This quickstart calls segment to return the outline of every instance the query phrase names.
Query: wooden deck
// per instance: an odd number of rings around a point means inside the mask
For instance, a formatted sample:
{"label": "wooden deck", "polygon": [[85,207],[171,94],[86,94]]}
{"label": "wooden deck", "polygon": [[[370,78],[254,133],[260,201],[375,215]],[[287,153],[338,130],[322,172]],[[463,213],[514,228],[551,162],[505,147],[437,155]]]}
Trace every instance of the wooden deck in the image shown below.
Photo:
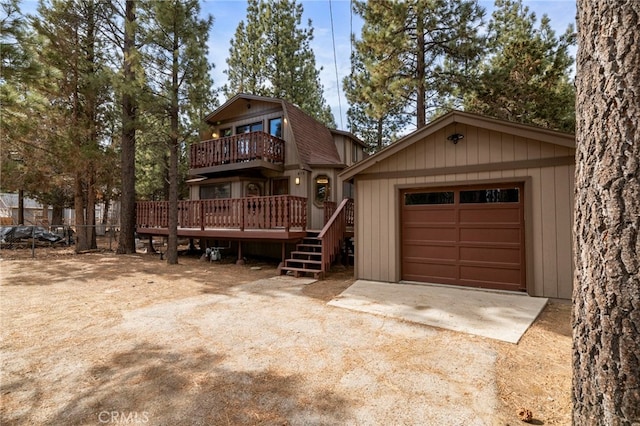
{"label": "wooden deck", "polygon": [[[178,228],[177,233],[179,238],[208,239],[216,239],[228,241],[248,241],[293,242],[302,239],[307,235],[307,231],[295,230],[286,231],[283,229],[260,230],[252,229],[242,231],[238,229],[229,229],[211,228],[202,230],[191,228]],[[168,236],[168,228],[163,228],[155,227],[153,228],[137,228],[137,233],[142,236]]]}
{"label": "wooden deck", "polygon": [[[262,241],[284,242],[298,240],[306,235],[307,215],[307,198],[288,195],[253,197],[226,199],[190,200],[178,202],[178,236],[185,238],[207,238],[227,240]],[[137,203],[137,211],[136,230],[139,235],[168,235],[169,202],[165,201],[146,201]]]}

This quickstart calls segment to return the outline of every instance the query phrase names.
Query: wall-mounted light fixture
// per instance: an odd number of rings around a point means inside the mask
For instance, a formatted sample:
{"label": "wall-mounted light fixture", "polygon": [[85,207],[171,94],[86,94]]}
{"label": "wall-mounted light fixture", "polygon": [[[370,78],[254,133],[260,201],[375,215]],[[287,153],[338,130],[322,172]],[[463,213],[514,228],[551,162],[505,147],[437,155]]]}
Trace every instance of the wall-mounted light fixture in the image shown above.
{"label": "wall-mounted light fixture", "polygon": [[295,178],[295,183],[296,185],[300,185],[300,178],[301,177],[297,176]]}
{"label": "wall-mounted light fixture", "polygon": [[455,133],[447,137],[447,141],[448,140],[453,142],[453,144],[457,144],[458,142],[464,138],[464,135],[457,133]]}
{"label": "wall-mounted light fixture", "polygon": [[214,131],[212,135],[213,138],[216,139],[218,138],[218,136],[217,132]]}

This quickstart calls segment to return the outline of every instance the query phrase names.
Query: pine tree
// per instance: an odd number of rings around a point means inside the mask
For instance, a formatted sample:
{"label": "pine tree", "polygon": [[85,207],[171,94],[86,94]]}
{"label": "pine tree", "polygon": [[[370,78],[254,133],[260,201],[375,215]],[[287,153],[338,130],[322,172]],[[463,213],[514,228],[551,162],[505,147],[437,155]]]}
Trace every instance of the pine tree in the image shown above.
{"label": "pine tree", "polygon": [[[484,12],[474,0],[414,0],[403,2],[382,1],[354,2],[354,9],[364,20],[361,37],[356,46],[370,80],[363,79],[363,85],[357,89],[364,92],[369,91],[370,111],[377,111],[379,117],[389,98],[402,104],[404,111],[414,115],[418,129],[424,126],[429,112],[441,107],[444,102],[450,102],[450,98],[465,80],[465,74],[481,52],[482,39],[478,34]],[[382,96],[378,93],[382,90],[387,92]]]}
{"label": "pine tree", "polygon": [[[48,102],[32,87],[39,84],[43,73],[43,68],[37,59],[39,40],[29,32],[25,16],[21,13],[18,0],[3,0],[0,4],[0,53],[1,57],[0,80],[0,143],[2,147],[0,170],[0,184],[3,191],[18,191],[21,200],[25,190],[29,193],[34,187],[30,184],[36,180],[26,162],[35,160],[37,154],[43,154],[35,138],[37,134],[33,129],[40,123],[33,123],[33,117],[45,111]],[[19,223],[24,223],[23,211],[20,207],[18,214]]]}
{"label": "pine tree", "polygon": [[550,27],[550,20],[545,14],[536,29],[536,16],[519,0],[496,0],[496,9],[493,13],[488,28],[490,50],[488,58],[482,67],[479,84],[469,94],[465,102],[466,110],[526,124],[532,124],[553,129],[573,132],[575,126],[574,87],[570,77],[570,68],[574,62],[568,51],[569,47],[575,44],[575,36],[572,25],[568,27],[564,34],[558,38]]}
{"label": "pine tree", "polygon": [[135,253],[135,228],[136,224],[135,209],[136,194],[135,189],[135,160],[138,100],[136,95],[140,93],[140,88],[136,83],[138,79],[136,74],[140,72],[138,61],[139,57],[136,47],[137,24],[136,19],[136,0],[126,0],[123,24],[122,51],[122,93],[121,97],[122,117],[122,125],[120,153],[121,181],[122,188],[121,193],[121,227],[118,244],[117,253],[124,254]]}
{"label": "pine tree", "polygon": [[309,20],[305,29],[301,27],[303,7],[294,0],[271,1],[259,0],[249,0],[247,11],[247,21],[239,24],[231,42],[230,55],[227,60],[228,68],[226,72],[229,80],[224,89],[225,95],[229,98],[238,93],[247,93],[284,99],[299,106],[303,110],[320,121],[331,127],[336,127],[332,113],[323,96],[323,90],[319,76],[320,70],[316,68],[315,56],[310,46],[313,36],[312,24]]}
{"label": "pine tree", "polygon": [[54,0],[48,3],[41,2],[38,8],[39,16],[34,21],[34,29],[45,39],[46,45],[39,58],[46,66],[56,70],[58,74],[56,88],[47,94],[52,105],[48,114],[57,114],[55,123],[49,123],[57,128],[52,133],[56,139],[59,155],[65,155],[64,160],[67,171],[73,178],[76,237],[76,252],[96,248],[95,227],[96,178],[103,151],[100,144],[104,135],[102,122],[105,112],[105,106],[112,105],[111,92],[109,87],[110,71],[106,65],[107,46],[100,36],[105,28],[104,10],[105,4],[87,0],[68,2]]}
{"label": "pine tree", "polygon": [[578,0],[578,49],[576,83],[577,101],[575,222],[574,227],[574,259],[576,267],[573,298],[573,424],[577,426],[588,425],[640,425],[640,256],[640,95],[640,24],[640,3],[632,1]]}
{"label": "pine tree", "polygon": [[147,44],[145,51],[150,67],[148,76],[157,101],[155,108],[160,123],[169,123],[165,133],[166,146],[169,153],[168,179],[169,185],[169,233],[167,251],[167,263],[172,264],[178,263],[177,252],[177,238],[180,159],[184,161],[187,144],[198,137],[198,131],[205,111],[214,97],[211,87],[210,66],[207,61],[207,45],[208,33],[213,21],[213,17],[203,20],[198,18],[200,7],[197,0],[171,0],[162,2],[154,1],[145,2],[143,6],[149,16],[150,26],[146,35]]}
{"label": "pine tree", "polygon": [[385,87],[373,87],[371,83],[371,77],[358,50],[353,50],[351,60],[351,75],[343,80],[344,91],[350,107],[347,112],[348,126],[349,130],[367,144],[367,149],[370,153],[377,152],[394,141],[398,135],[410,121],[410,117],[403,113],[404,104],[391,96]]}

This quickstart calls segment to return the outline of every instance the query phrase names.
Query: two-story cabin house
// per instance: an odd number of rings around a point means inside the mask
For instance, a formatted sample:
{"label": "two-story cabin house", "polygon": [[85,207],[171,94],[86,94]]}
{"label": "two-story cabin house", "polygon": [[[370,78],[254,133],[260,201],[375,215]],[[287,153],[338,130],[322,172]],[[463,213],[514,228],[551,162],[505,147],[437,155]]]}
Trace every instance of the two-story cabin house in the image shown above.
{"label": "two-story cabin house", "polygon": [[[364,144],[350,133],[329,129],[294,105],[283,100],[244,94],[238,94],[206,117],[207,130],[199,143],[189,146],[189,200],[179,202],[179,236],[200,240],[205,247],[220,246],[237,248],[239,261],[246,254],[291,256],[283,268],[297,272],[304,270],[323,271],[335,255],[335,247],[344,237],[348,223],[353,217],[352,203],[345,201],[353,196],[353,186],[339,177],[340,171],[364,158]],[[167,202],[139,202],[137,230],[140,235],[167,235]],[[319,258],[322,250],[327,252],[324,259]],[[326,222],[336,223],[332,229]]]}

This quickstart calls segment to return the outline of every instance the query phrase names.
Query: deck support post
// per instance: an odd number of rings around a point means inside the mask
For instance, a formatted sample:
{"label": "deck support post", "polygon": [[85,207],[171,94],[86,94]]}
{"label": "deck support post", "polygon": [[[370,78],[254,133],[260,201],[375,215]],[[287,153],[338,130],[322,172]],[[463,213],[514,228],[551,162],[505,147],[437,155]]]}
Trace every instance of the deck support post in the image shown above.
{"label": "deck support post", "polygon": [[237,265],[243,265],[245,264],[244,260],[242,256],[242,241],[238,241],[238,258],[236,262]]}
{"label": "deck support post", "polygon": [[286,258],[286,244],[283,240],[282,244],[281,257],[281,261],[278,266],[277,269],[278,275],[282,274],[281,273],[281,268],[284,266]]}
{"label": "deck support post", "polygon": [[149,253],[156,253],[156,251],[153,245],[153,235],[149,235],[148,252]]}

